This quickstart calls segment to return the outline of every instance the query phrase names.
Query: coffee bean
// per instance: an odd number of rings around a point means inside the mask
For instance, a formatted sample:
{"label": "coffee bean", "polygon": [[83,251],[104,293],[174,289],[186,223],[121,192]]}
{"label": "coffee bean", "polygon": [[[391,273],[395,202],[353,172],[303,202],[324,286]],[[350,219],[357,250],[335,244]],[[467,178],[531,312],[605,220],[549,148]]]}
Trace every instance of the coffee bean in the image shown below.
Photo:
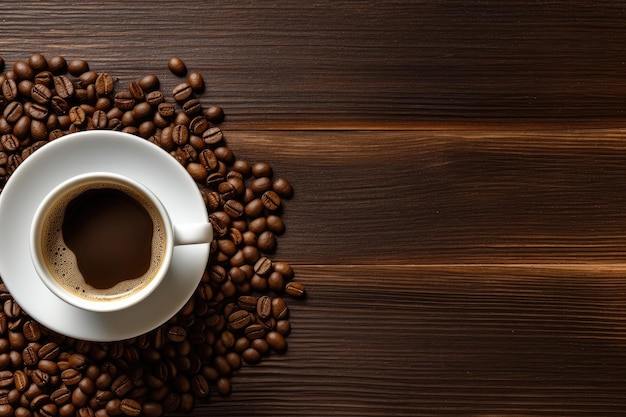
{"label": "coffee bean", "polygon": [[210,146],[215,145],[219,143],[223,140],[223,134],[220,128],[213,126],[204,131],[202,134],[203,141]]}
{"label": "coffee bean", "polygon": [[73,84],[71,80],[65,76],[61,75],[59,76],[53,77],[53,81],[55,92],[56,90],[56,95],[65,100],[73,97],[75,93],[75,89]]}
{"label": "coffee bean", "polygon": [[64,370],[61,374],[61,377],[64,384],[69,387],[76,385],[79,383],[83,376],[82,375],[78,370],[72,368]]}
{"label": "coffee bean", "polygon": [[50,377],[50,375],[44,372],[39,369],[36,369],[30,373],[30,377],[33,382],[40,388],[45,386],[49,383]]}
{"label": "coffee bean", "polygon": [[224,113],[222,108],[218,106],[209,106],[209,107],[205,109],[204,113],[206,118],[212,123],[217,124],[221,123],[224,119]]}
{"label": "coffee bean", "polygon": [[78,126],[82,126],[85,122],[87,117],[85,110],[81,107],[79,106],[75,106],[71,108],[70,109],[68,113],[70,118],[71,123]]}
{"label": "coffee bean", "polygon": [[192,72],[187,75],[187,82],[191,87],[194,91],[199,93],[204,91],[205,85],[204,80],[202,76],[199,72]]}
{"label": "coffee bean", "polygon": [[273,252],[276,247],[276,238],[274,234],[270,231],[267,230],[258,235],[257,240],[257,245],[258,249],[264,252]]}
{"label": "coffee bean", "polygon": [[27,62],[21,60],[17,60],[13,66],[13,70],[19,80],[32,80],[34,76],[34,72],[32,68],[28,64]]}
{"label": "coffee bean", "polygon": [[306,293],[305,294],[305,289],[303,285],[302,284],[298,282],[293,281],[288,283],[287,283],[285,287],[285,292],[289,295],[297,298],[304,297]]}
{"label": "coffee bean", "polygon": [[189,138],[189,132],[187,127],[183,125],[176,125],[173,127],[172,134],[172,139],[176,145],[183,145],[187,143]]}
{"label": "coffee bean", "polygon": [[145,92],[150,92],[159,88],[160,84],[160,82],[157,76],[153,74],[149,74],[142,76],[138,81],[138,83],[144,91]]}
{"label": "coffee bean", "polygon": [[52,96],[50,89],[44,84],[34,84],[31,89],[30,95],[34,102],[40,104],[45,104],[49,102]]}
{"label": "coffee bean", "polygon": [[38,363],[37,364],[38,369],[50,375],[55,375],[59,372],[58,365],[56,362],[50,360],[40,359]]}
{"label": "coffee bean", "polygon": [[264,193],[261,197],[262,202],[265,208],[270,211],[277,211],[281,204],[280,198],[276,192],[269,190]]}
{"label": "coffee bean", "polygon": [[135,99],[129,91],[120,91],[115,94],[114,99],[114,103],[117,108],[124,111],[131,110],[135,105]]}
{"label": "coffee bean", "polygon": [[3,404],[1,405],[0,406],[0,417],[14,417],[14,408],[12,405],[8,404]]}
{"label": "coffee bean", "polygon": [[234,312],[228,316],[228,323],[230,327],[234,330],[239,330],[244,328],[249,325],[252,320],[251,315],[247,311],[243,310],[239,310]]}
{"label": "coffee bean", "polygon": [[190,132],[196,135],[202,135],[209,127],[209,123],[207,119],[203,116],[195,116],[191,121],[189,125]]}
{"label": "coffee bean", "polygon": [[124,415],[131,416],[137,416],[141,414],[142,408],[140,404],[136,401],[132,399],[126,398],[121,400],[120,405],[120,409]]}
{"label": "coffee bean", "polygon": [[25,372],[21,370],[16,370],[14,374],[13,373],[14,381],[14,385],[17,390],[21,392],[26,390],[26,389],[29,385],[29,379]]}
{"label": "coffee bean", "polygon": [[106,73],[102,73],[97,76],[95,82],[96,94],[100,97],[108,95],[113,92],[114,84],[114,79],[110,74]]}
{"label": "coffee bean", "polygon": [[12,152],[16,151],[19,146],[19,141],[17,137],[15,135],[11,134],[6,134],[1,136],[0,137],[0,145],[5,152]]}
{"label": "coffee bean", "polygon": [[280,320],[288,318],[288,308],[283,298],[278,297],[272,299],[271,304],[272,315],[275,319]]}
{"label": "coffee bean", "polygon": [[262,257],[255,263],[254,268],[254,272],[260,276],[264,276],[268,275],[271,271],[273,267],[273,263],[270,259],[266,257]]}
{"label": "coffee bean", "polygon": [[6,100],[11,101],[16,99],[18,94],[17,84],[16,84],[15,80],[5,78],[1,85],[1,90],[3,95]]}
{"label": "coffee bean", "polygon": [[183,76],[186,74],[187,70],[186,66],[183,60],[177,57],[173,57],[168,60],[167,64],[170,71],[175,75],[179,76]]}
{"label": "coffee bean", "polygon": [[258,298],[256,306],[256,311],[258,316],[262,319],[266,319],[270,317],[272,313],[272,299],[268,296],[262,296]]}
{"label": "coffee bean", "polygon": [[189,84],[185,83],[181,83],[174,87],[172,91],[172,95],[175,100],[179,102],[181,102],[187,100],[191,95],[193,91],[189,85]]}
{"label": "coffee bean", "polygon": [[71,401],[71,392],[67,387],[63,386],[53,391],[50,395],[50,397],[53,402],[59,406],[66,404]]}
{"label": "coffee bean", "polygon": [[28,66],[34,71],[42,71],[48,69],[48,63],[44,55],[40,53],[35,53],[31,55],[30,56],[28,60]]}
{"label": "coffee bean", "polygon": [[265,329],[262,325],[255,323],[256,324],[251,324],[246,327],[244,332],[246,336],[247,337],[252,340],[261,338],[265,336]]}
{"label": "coffee bean", "polygon": [[134,387],[132,380],[126,375],[121,375],[112,382],[111,389],[118,397],[122,397],[130,392]]}
{"label": "coffee bean", "polygon": [[172,326],[168,329],[167,334],[167,338],[172,342],[181,342],[185,340],[187,333],[185,329],[181,326]]}
{"label": "coffee bean", "polygon": [[145,417],[161,417],[164,413],[164,408],[162,404],[158,402],[154,401],[149,401],[144,403],[142,407],[142,412]]}
{"label": "coffee bean", "polygon": [[67,64],[67,70],[70,74],[74,76],[78,76],[85,72],[89,71],[89,66],[87,62],[87,61],[80,59],[71,59]]}
{"label": "coffee bean", "polygon": [[134,106],[132,111],[132,115],[135,120],[141,120],[152,116],[152,107],[149,103],[145,102],[141,102],[139,103],[138,103]]}

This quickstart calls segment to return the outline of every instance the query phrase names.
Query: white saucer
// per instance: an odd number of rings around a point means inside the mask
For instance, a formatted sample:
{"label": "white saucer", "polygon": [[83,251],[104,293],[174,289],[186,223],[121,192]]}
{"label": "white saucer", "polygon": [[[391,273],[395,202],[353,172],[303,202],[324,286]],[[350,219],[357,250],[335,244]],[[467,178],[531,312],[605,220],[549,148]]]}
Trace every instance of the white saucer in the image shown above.
{"label": "white saucer", "polygon": [[43,284],[34,268],[29,252],[29,231],[36,208],[45,196],[59,183],[73,176],[93,171],[108,171],[132,177],[152,190],[169,212],[173,223],[208,222],[206,207],[194,181],[180,164],[166,152],[150,142],[132,135],[108,131],[85,131],[66,136],[48,143],[30,156],[16,169],[0,195],[0,276],[12,295],[25,312],[51,330],[73,338],[95,341],[121,340],[137,336],[158,327],[177,313],[193,294],[204,272],[209,256],[210,244],[175,246],[172,263],[163,284],[142,302],[124,311],[105,313],[94,313],[71,306],[58,298]]}

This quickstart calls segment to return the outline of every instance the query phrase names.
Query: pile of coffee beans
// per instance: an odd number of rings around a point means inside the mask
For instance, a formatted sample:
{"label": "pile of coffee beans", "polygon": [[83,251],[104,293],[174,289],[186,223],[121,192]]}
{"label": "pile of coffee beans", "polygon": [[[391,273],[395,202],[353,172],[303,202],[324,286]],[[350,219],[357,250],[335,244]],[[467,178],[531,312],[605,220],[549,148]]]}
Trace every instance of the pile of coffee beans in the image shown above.
{"label": "pile of coffee beans", "polygon": [[286,337],[290,332],[288,299],[305,297],[304,285],[294,280],[294,271],[288,263],[271,259],[285,226],[281,216],[285,201],[293,195],[293,188],[287,180],[276,176],[268,163],[238,159],[227,146],[220,125],[225,117],[221,107],[203,103],[204,79],[200,73],[189,71],[180,58],[171,58],[166,65],[180,82],[169,92],[161,91],[159,77],[150,73],[124,85],[110,73],[94,71],[85,60],[33,54],[26,60],[16,62],[4,71],[4,61],[0,59],[0,187],[4,185],[16,168],[29,156],[47,143],[77,131],[99,129],[123,131],[142,137],[167,151],[184,166],[195,181],[206,203],[215,236],[211,246],[211,259],[195,293],[175,316],[155,330],[129,340],[101,343],[73,339],[46,329],[20,308],[4,285],[0,286],[0,416],[86,417],[129,416],[153,416],[192,411],[196,402],[208,399],[213,391],[225,396],[231,392],[231,377],[245,364],[256,364],[271,353],[284,353],[287,347]]}

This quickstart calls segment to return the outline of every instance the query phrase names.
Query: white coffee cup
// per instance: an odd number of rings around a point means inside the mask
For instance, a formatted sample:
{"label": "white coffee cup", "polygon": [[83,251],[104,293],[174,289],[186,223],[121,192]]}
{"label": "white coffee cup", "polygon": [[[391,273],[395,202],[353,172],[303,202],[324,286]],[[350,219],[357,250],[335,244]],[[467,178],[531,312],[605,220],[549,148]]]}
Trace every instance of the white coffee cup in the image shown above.
{"label": "white coffee cup", "polygon": [[[214,236],[210,222],[189,224],[173,224],[165,207],[153,192],[137,180],[124,175],[110,172],[89,172],[72,177],[63,182],[50,191],[37,208],[31,225],[30,238],[30,249],[32,261],[39,278],[52,293],[69,304],[84,310],[95,312],[107,312],[124,310],[146,299],[162,282],[168,271],[172,258],[174,245],[209,244]],[[88,192],[96,194],[104,190],[113,193],[121,192],[130,197],[144,208],[150,217],[153,228],[150,243],[150,262],[146,274],[133,278],[116,279],[116,284],[109,288],[97,288],[88,284],[79,268],[80,258],[75,252],[80,253],[82,249],[71,250],[63,237],[63,226],[65,211],[72,201],[83,201]],[[110,247],[110,252],[115,253],[115,247]],[[115,263],[114,255],[111,255],[111,262]],[[72,209],[83,206],[74,204]]]}

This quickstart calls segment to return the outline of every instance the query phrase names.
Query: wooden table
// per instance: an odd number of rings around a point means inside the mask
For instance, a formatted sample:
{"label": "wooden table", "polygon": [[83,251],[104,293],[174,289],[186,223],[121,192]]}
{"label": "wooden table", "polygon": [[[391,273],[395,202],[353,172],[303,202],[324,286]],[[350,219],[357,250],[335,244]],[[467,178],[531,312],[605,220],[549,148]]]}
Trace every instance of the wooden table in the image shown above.
{"label": "wooden table", "polygon": [[126,83],[152,71],[163,77],[166,91],[177,82],[166,69],[167,58],[180,55],[191,69],[203,72],[208,86],[203,101],[224,106],[228,120],[221,126],[237,157],[272,163],[276,173],[291,180],[297,192],[284,211],[287,231],[274,258],[290,262],[309,291],[306,301],[290,302],[293,329],[288,353],[242,369],[233,379],[234,390],[229,399],[214,397],[194,414],[219,416],[622,415],[626,413],[626,86],[626,9],[620,1],[356,1],[224,2],[86,1],[73,3],[21,0],[0,3],[0,53],[9,64],[34,52],[89,60],[93,70],[109,71]]}

